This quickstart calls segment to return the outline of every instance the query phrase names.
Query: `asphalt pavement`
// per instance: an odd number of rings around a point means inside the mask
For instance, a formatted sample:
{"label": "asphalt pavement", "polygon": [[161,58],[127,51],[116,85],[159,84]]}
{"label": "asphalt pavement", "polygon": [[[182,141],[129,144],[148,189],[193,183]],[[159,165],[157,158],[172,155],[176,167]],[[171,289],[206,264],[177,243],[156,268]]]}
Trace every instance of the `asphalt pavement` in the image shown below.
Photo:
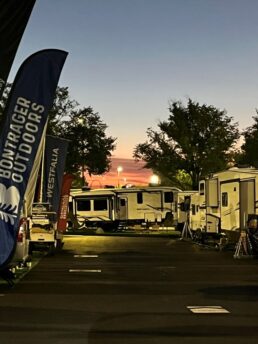
{"label": "asphalt pavement", "polygon": [[4,283],[0,283],[0,344],[46,344],[133,344],[198,344],[218,344],[258,343],[258,260],[249,258],[233,259],[234,251],[221,251],[169,237],[65,236],[63,250],[53,256],[34,256],[32,267],[26,274],[21,275],[14,287],[10,288]]}

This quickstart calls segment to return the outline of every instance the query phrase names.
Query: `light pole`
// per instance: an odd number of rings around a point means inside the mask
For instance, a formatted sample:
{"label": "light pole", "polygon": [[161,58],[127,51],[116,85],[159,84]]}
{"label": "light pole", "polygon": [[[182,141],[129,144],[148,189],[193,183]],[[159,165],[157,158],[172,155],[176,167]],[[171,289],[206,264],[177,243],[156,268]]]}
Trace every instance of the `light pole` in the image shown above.
{"label": "light pole", "polygon": [[119,189],[120,185],[120,174],[123,170],[123,167],[122,166],[118,166],[117,169],[117,186]]}

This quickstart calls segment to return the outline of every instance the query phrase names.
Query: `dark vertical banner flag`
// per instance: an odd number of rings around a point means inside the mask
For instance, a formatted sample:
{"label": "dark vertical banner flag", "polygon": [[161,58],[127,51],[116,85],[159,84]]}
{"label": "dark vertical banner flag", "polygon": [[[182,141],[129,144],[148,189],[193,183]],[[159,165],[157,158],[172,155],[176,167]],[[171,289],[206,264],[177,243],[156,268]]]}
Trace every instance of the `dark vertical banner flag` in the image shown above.
{"label": "dark vertical banner flag", "polygon": [[71,174],[65,174],[63,177],[62,187],[61,192],[60,202],[58,219],[57,228],[58,231],[63,233],[66,231],[67,219],[68,211],[69,199],[70,191],[72,183],[74,176]]}
{"label": "dark vertical banner flag", "polygon": [[43,196],[42,198],[43,202],[50,203],[51,207],[54,212],[58,213],[61,191],[63,174],[64,174],[65,163],[68,145],[68,141],[64,139],[57,137],[47,135],[46,138],[44,160],[43,187]]}
{"label": "dark vertical banner flag", "polygon": [[32,170],[47,119],[49,111],[52,106],[58,81],[68,52],[55,49],[48,49],[37,52],[24,61],[17,74],[12,87],[4,113],[5,121],[0,140],[0,267],[5,266],[11,258],[15,249],[19,219],[24,200],[24,196],[29,178]]}
{"label": "dark vertical banner flag", "polygon": [[31,13],[35,3],[35,0],[0,0],[0,98],[1,98],[4,88],[6,82],[14,59],[20,42],[22,37]]}

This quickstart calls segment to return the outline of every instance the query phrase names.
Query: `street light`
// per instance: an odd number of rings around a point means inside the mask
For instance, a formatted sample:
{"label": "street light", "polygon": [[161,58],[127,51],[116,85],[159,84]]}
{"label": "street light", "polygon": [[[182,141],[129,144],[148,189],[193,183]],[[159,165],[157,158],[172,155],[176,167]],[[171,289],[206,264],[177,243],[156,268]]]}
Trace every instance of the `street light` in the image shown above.
{"label": "street light", "polygon": [[150,184],[151,186],[155,186],[160,184],[160,181],[159,176],[154,174],[154,176],[153,174],[150,178]]}
{"label": "street light", "polygon": [[118,189],[120,186],[120,174],[123,170],[123,167],[122,166],[118,166],[117,169],[117,178],[118,184],[117,182]]}

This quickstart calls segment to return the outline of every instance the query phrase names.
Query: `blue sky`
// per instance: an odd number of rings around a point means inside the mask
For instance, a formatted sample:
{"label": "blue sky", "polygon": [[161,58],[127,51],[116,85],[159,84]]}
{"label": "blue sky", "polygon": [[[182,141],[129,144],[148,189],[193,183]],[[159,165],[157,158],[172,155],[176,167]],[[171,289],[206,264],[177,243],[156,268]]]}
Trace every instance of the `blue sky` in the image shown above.
{"label": "blue sky", "polygon": [[145,141],[147,127],[157,128],[158,121],[169,119],[168,105],[170,100],[180,100],[185,102],[188,96],[196,101],[223,109],[238,122],[241,129],[251,125],[258,103],[258,0],[37,0],[18,50],[9,78],[11,83],[22,61],[36,51],[47,48],[63,49],[69,52],[61,77],[59,85],[69,87],[71,97],[79,102],[81,106],[92,106],[108,126],[107,134],[117,137],[117,148],[113,155],[117,158],[131,158],[134,146]]}

